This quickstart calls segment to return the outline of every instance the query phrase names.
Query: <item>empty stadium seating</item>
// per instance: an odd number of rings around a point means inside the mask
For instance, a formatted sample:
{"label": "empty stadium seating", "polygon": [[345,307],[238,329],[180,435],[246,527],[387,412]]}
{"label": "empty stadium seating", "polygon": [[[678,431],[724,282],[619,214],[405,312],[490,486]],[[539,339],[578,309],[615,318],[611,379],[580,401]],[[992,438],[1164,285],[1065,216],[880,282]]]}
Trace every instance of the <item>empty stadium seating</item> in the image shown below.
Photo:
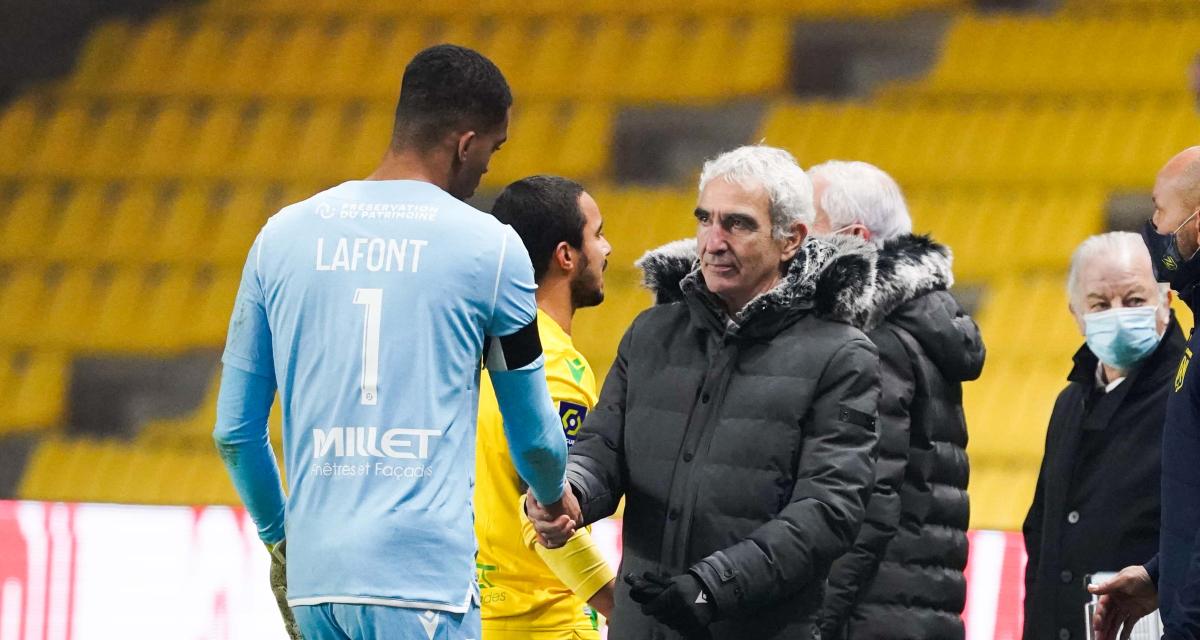
{"label": "empty stadium seating", "polygon": [[[509,138],[484,180],[488,190],[533,173],[558,173],[585,180],[600,205],[612,245],[605,305],[578,313],[574,338],[601,377],[608,369],[623,330],[650,301],[632,264],[645,250],[694,233],[695,186],[637,187],[613,185],[612,137],[622,108],[663,103],[704,106],[731,99],[764,101],[767,107],[753,139],[790,148],[805,166],[832,158],[871,160],[896,176],[906,192],[917,232],[929,232],[954,250],[957,280],[982,294],[977,315],[990,353],[982,380],[966,385],[965,408],[971,433],[973,526],[1016,529],[1033,492],[1047,417],[1082,338],[1066,308],[1065,270],[1071,251],[1084,237],[1106,229],[1105,202],[1113,192],[1145,191],[1165,158],[1193,141],[1199,123],[1185,77],[1200,33],[1200,5],[1189,0],[1067,0],[1056,13],[979,15],[963,0],[764,0],[553,1],[211,0],[140,22],[112,20],[93,30],[70,77],[21,94],[0,111],[0,276],[0,433],[44,433],[23,479],[20,495],[31,498],[176,503],[237,501],[209,440],[215,412],[215,379],[194,413],[151,421],[129,442],[76,440],[60,433],[73,357],[117,353],[170,357],[198,349],[219,350],[246,250],[263,221],[282,205],[371,170],[387,146],[400,75],[408,58],[429,43],[451,41],[480,48],[504,69],[516,96]],[[951,11],[947,35],[928,74],[891,84],[866,99],[797,100],[787,95],[793,20],[896,17],[923,10]],[[157,480],[136,480],[128,469],[157,470]]]}

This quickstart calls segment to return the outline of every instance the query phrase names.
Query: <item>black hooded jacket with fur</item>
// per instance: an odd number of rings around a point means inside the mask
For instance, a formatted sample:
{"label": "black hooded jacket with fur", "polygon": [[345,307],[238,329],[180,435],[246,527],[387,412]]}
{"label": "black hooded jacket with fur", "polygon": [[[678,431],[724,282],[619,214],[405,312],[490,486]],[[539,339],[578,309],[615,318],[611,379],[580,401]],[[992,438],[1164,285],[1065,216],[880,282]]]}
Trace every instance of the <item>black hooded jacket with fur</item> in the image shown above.
{"label": "black hooded jacket with fur", "polygon": [[[611,515],[624,495],[622,575],[652,572],[676,575],[691,572],[706,586],[718,613],[709,630],[713,639],[811,638],[829,567],[855,540],[874,475],[875,413],[880,389],[876,348],[852,322],[870,316],[874,276],[874,248],[853,240],[807,240],[778,286],[749,303],[730,326],[696,268],[694,241],[677,242],[647,254],[639,263],[659,303],[638,316],[625,334],[598,401],[570,454],[567,476],[579,497],[587,523]],[[641,612],[624,580],[618,580],[610,637],[626,640],[671,639],[681,636]]]}
{"label": "black hooded jacket with fur", "polygon": [[978,328],[947,290],[953,283],[950,250],[924,236],[906,235],[887,241],[879,252],[874,303],[864,327],[880,352],[882,391],[879,406],[879,443],[876,481],[864,523],[852,550],[834,564],[820,621],[823,640],[857,639],[962,639],[965,633],[960,617],[967,589],[963,574],[967,558],[968,497],[966,492],[969,470],[966,453],[967,433],[962,410],[962,382],[979,377],[985,354]]}

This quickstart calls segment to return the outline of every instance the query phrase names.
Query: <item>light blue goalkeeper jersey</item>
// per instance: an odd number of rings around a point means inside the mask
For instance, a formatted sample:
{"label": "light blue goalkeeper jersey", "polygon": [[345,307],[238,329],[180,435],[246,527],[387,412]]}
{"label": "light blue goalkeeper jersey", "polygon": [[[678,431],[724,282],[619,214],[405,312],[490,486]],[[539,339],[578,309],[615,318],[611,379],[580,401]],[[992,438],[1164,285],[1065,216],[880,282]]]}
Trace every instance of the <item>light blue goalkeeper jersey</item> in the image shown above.
{"label": "light blue goalkeeper jersey", "polygon": [[[268,221],[249,252],[227,339],[220,404],[227,415],[231,405],[262,404],[236,385],[241,378],[257,380],[268,393],[276,381],[281,398],[288,491],[286,518],[289,603],[294,606],[329,602],[414,607],[464,613],[476,596],[472,499],[479,372],[487,336],[508,336],[536,320],[534,272],[519,236],[509,227],[463,203],[431,184],[414,181],[351,181],[283,209]],[[262,455],[235,448],[265,444],[265,415],[218,420],[216,438],[237,485],[265,540],[280,537],[276,499],[271,497]],[[544,400],[546,429],[532,424],[525,435],[554,452],[562,435],[548,400]],[[562,486],[561,471],[553,460],[538,482],[552,501]],[[542,379],[540,357],[531,367]]]}

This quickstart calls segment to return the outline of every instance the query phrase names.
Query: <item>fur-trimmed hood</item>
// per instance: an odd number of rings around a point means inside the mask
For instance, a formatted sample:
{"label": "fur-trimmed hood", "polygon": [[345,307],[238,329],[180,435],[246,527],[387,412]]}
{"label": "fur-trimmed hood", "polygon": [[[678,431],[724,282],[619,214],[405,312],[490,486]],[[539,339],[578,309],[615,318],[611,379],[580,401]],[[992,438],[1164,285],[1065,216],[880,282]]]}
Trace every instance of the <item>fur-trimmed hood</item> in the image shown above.
{"label": "fur-trimmed hood", "polygon": [[930,359],[947,379],[960,382],[976,379],[981,373],[986,353],[978,327],[948,290],[953,285],[952,254],[948,248],[931,240],[928,236],[904,235],[887,241],[879,251],[874,305],[863,330],[870,332],[886,322],[904,330],[920,344],[925,356]]}
{"label": "fur-trimmed hood", "polygon": [[948,289],[953,285],[952,254],[949,248],[932,240],[929,236],[908,234],[887,240],[879,250],[876,265],[876,274],[873,305],[863,328],[868,331],[873,329],[902,305],[931,291]]}
{"label": "fur-trimmed hood", "polygon": [[[788,266],[787,274],[773,289],[751,300],[739,314],[740,324],[746,324],[758,315],[811,309],[819,317],[860,326],[872,314],[875,296],[876,247],[851,236],[810,236]],[[643,285],[655,294],[656,304],[666,304],[684,300],[687,294],[694,292],[706,299],[711,298],[700,272],[694,238],[669,243],[646,253],[634,264],[643,271]]]}

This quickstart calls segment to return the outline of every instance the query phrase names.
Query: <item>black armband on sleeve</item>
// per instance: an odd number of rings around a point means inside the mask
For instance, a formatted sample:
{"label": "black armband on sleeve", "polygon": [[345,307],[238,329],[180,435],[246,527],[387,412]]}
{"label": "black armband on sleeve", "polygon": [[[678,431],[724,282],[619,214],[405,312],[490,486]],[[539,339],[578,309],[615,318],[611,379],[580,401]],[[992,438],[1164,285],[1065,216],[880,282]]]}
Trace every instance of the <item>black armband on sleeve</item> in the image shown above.
{"label": "black armband on sleeve", "polygon": [[520,369],[537,360],[543,354],[536,317],[532,322],[516,332],[507,336],[499,337],[488,336],[485,357],[485,365],[489,371],[500,372]]}

